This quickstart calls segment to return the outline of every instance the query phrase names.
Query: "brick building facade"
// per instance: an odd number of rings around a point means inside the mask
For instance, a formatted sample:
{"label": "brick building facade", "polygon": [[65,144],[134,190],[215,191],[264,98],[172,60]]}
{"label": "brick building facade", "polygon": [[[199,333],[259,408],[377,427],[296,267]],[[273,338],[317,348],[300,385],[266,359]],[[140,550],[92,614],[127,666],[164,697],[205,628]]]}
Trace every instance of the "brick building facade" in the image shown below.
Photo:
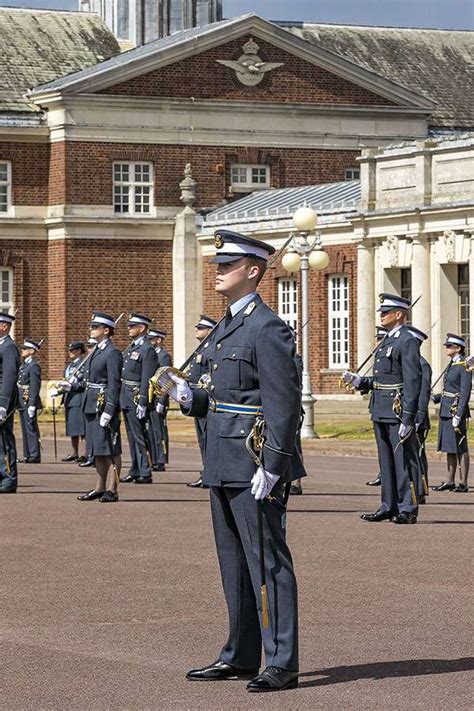
{"label": "brick building facade", "polygon": [[[339,181],[355,176],[362,146],[376,146],[428,134],[436,101],[359,64],[256,16],[246,16],[179,33],[121,54],[115,39],[96,16],[0,9],[0,24],[23,34],[30,55],[22,76],[10,76],[11,94],[0,96],[0,266],[5,284],[3,303],[17,309],[16,337],[47,338],[41,356],[47,378],[57,378],[63,368],[65,344],[71,339],[86,336],[89,316],[94,307],[115,313],[136,309],[154,316],[158,325],[168,330],[191,329],[194,312],[176,322],[176,280],[181,278],[176,259],[176,217],[182,210],[179,185],[186,165],[190,163],[197,186],[195,209],[202,214],[260,187],[282,188]],[[357,296],[355,245],[330,246],[331,267],[348,275],[351,300]],[[37,24],[51,28],[51,17],[56,24],[57,65],[41,75],[33,53],[42,54]],[[311,346],[315,384],[326,390],[334,386],[316,339]],[[202,306],[217,316],[221,306],[212,292],[212,277],[204,264]],[[264,293],[276,306],[278,265],[265,282]],[[317,300],[326,288],[323,275],[312,275],[311,291]],[[321,328],[327,316],[323,308],[314,317],[314,333]],[[116,337],[120,346],[127,338],[123,326]],[[351,337],[351,357],[356,353],[355,328]]]}

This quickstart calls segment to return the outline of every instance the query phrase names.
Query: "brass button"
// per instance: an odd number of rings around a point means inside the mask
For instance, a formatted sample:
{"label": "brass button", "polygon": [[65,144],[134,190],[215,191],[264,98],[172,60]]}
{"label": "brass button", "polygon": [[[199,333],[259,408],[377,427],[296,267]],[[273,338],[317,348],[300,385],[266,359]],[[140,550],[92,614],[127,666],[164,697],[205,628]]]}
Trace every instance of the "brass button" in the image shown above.
{"label": "brass button", "polygon": [[375,369],[374,372],[377,373],[379,372],[378,369]]}
{"label": "brass button", "polygon": [[216,347],[218,351],[219,350],[220,350],[222,346],[221,343],[218,343]]}
{"label": "brass button", "polygon": [[210,388],[211,391],[214,391],[215,387],[214,385],[211,385]]}
{"label": "brass button", "polygon": [[241,429],[240,432],[243,436],[245,434],[245,430]]}
{"label": "brass button", "polygon": [[377,362],[380,362],[380,358],[377,358]]}
{"label": "brass button", "polygon": [[217,364],[214,364],[213,367],[214,370],[217,370],[218,366]]}

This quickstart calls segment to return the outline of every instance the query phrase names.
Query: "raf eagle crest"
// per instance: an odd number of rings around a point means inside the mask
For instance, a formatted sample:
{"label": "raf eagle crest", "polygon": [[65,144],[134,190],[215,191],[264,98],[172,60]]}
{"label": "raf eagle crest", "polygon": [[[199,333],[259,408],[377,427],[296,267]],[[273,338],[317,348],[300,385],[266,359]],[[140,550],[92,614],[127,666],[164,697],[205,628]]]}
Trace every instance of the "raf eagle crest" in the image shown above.
{"label": "raf eagle crest", "polygon": [[262,81],[266,73],[284,65],[280,62],[264,62],[258,55],[259,48],[256,42],[252,38],[243,45],[243,54],[236,60],[215,60],[219,63],[235,71],[237,79],[243,84],[247,86],[256,86]]}

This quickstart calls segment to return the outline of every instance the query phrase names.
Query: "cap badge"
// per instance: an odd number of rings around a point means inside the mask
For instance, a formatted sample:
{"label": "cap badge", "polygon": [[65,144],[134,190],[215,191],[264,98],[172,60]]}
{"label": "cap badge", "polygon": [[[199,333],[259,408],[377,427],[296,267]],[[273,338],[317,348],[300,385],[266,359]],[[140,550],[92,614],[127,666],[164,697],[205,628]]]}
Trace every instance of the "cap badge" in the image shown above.
{"label": "cap badge", "polygon": [[224,243],[223,239],[222,239],[221,235],[217,234],[215,237],[214,242],[216,250],[217,249],[221,249]]}
{"label": "cap badge", "polygon": [[381,293],[381,295],[379,295],[379,300],[381,304],[384,302],[384,297]]}

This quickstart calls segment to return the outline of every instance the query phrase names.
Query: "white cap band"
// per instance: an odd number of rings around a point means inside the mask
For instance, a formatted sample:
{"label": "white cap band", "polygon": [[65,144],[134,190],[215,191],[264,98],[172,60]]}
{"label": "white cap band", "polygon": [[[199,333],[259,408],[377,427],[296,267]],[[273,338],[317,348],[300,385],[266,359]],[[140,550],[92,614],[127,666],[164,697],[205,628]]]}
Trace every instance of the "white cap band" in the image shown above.
{"label": "white cap band", "polygon": [[91,319],[91,322],[102,324],[110,327],[115,328],[115,321],[112,320],[102,316],[97,316],[93,315]]}
{"label": "white cap band", "polygon": [[243,257],[253,255],[261,258],[267,261],[269,256],[268,250],[256,246],[231,242],[225,242],[222,249],[216,251],[216,256],[229,254],[230,255],[240,255]]}

